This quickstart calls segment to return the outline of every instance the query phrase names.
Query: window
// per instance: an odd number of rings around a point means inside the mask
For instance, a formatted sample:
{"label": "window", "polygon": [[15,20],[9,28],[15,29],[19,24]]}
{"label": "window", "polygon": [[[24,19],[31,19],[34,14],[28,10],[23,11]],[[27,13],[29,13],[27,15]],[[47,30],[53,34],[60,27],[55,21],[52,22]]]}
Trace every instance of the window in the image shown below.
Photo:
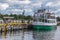
{"label": "window", "polygon": [[53,20],[48,20],[48,23],[55,23],[55,21]]}

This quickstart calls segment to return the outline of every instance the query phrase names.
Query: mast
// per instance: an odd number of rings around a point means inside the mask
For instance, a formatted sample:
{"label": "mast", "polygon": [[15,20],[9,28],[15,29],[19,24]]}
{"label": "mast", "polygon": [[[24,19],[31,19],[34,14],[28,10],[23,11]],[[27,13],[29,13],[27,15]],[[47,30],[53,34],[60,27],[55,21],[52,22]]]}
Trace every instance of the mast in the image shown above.
{"label": "mast", "polygon": [[45,10],[42,3],[41,6],[41,7],[43,15],[43,22],[45,22],[46,17],[44,16],[46,16],[45,12],[46,8]]}
{"label": "mast", "polygon": [[45,15],[46,17],[45,13],[45,9],[43,9],[44,17],[44,23],[46,18]]}

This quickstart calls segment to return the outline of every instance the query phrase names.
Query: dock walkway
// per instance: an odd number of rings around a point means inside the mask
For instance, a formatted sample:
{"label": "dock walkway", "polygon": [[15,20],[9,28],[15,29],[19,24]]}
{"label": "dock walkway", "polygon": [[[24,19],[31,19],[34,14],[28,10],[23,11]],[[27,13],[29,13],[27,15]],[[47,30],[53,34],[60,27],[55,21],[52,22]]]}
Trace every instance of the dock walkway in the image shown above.
{"label": "dock walkway", "polygon": [[31,24],[26,22],[28,21],[24,21],[23,24],[21,21],[17,21],[15,20],[10,22],[4,23],[1,19],[0,24],[0,31],[3,30],[3,31],[16,29],[21,29],[28,28],[28,25]]}

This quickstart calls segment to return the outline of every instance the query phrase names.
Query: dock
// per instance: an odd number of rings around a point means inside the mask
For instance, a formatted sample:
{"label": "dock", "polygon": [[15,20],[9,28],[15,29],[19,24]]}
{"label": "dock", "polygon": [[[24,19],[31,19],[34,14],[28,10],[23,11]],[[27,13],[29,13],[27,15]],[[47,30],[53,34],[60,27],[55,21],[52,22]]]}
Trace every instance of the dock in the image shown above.
{"label": "dock", "polygon": [[21,19],[23,20],[19,19],[21,20],[15,20],[14,17],[12,17],[6,16],[8,17],[3,17],[2,21],[1,19],[0,22],[0,31],[4,31],[5,32],[9,30],[12,31],[12,30],[21,29],[27,29],[29,24],[33,21],[25,20]]}
{"label": "dock", "polygon": [[57,26],[60,26],[60,21],[57,21]]}
{"label": "dock", "polygon": [[17,22],[19,23],[13,22],[11,23],[9,23],[5,24],[7,23],[0,24],[0,31],[4,31],[17,29],[24,29],[28,28],[29,23],[28,25],[28,23],[23,23]]}

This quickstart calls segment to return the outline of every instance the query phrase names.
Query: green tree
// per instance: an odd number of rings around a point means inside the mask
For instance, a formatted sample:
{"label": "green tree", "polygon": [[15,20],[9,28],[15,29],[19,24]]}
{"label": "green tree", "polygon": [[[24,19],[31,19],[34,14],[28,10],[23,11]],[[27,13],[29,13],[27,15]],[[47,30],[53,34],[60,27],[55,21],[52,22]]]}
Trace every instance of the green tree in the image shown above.
{"label": "green tree", "polygon": [[57,21],[60,21],[60,17],[57,17]]}
{"label": "green tree", "polygon": [[32,20],[33,19],[32,16],[29,15],[24,18],[27,20]]}
{"label": "green tree", "polygon": [[0,12],[0,19],[4,18],[3,17],[3,16]]}

